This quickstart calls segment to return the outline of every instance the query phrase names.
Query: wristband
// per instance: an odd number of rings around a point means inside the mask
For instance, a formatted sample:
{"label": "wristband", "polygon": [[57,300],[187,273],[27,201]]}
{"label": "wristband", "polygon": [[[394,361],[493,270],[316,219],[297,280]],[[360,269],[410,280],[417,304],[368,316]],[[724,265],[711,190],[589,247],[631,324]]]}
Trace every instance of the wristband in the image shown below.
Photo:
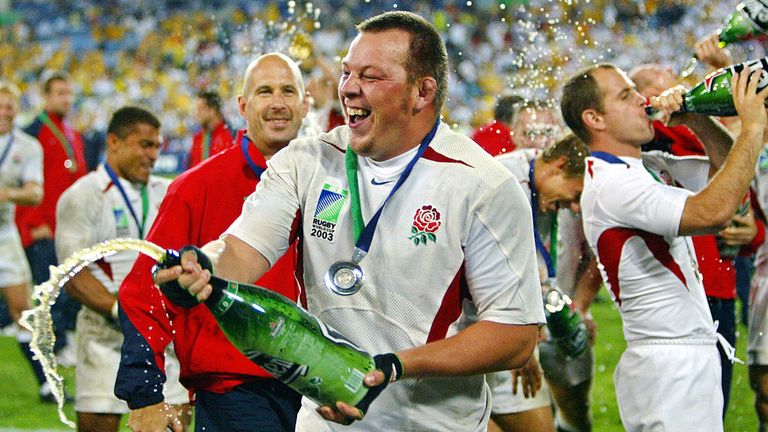
{"label": "wristband", "polygon": [[369,388],[365,396],[356,406],[364,415],[367,412],[370,405],[387,386],[391,383],[402,379],[404,372],[404,368],[398,356],[393,353],[387,353],[374,356],[376,370],[380,370],[384,374],[385,378],[384,382],[378,385]]}

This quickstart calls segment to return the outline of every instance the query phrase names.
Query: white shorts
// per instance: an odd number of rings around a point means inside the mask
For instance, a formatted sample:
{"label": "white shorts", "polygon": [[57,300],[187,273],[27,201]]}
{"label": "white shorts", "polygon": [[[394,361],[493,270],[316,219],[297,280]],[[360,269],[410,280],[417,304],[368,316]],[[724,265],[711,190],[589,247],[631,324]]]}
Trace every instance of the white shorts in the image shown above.
{"label": "white shorts", "polygon": [[[129,412],[128,404],[114,396],[114,387],[120,360],[123,337],[119,328],[102,315],[84,306],[77,316],[76,335],[77,359],[75,375],[76,380],[75,411],[87,413],[99,413],[124,414]],[[170,404],[180,404],[189,403],[189,393],[179,382],[179,364],[170,346],[166,351],[166,360],[165,365],[167,380],[164,386],[165,401]]]}
{"label": "white shorts", "polygon": [[547,340],[539,344],[540,354],[540,362],[545,375],[548,382],[563,387],[572,387],[591,379],[594,374],[594,359],[593,350],[590,346],[581,354],[576,357],[570,357],[565,355],[558,349],[553,341]]}
{"label": "white shorts", "polygon": [[668,344],[631,344],[622,355],[615,372],[614,379],[621,420],[626,430],[630,432],[643,431],[680,431],[719,432],[723,431],[722,415],[723,401],[721,386],[721,370],[719,354],[714,343],[704,342],[700,345]]}
{"label": "white shorts", "polygon": [[752,279],[749,303],[749,328],[747,350],[747,365],[768,365],[768,320],[766,316],[768,312],[768,260],[764,260],[758,266]]}
{"label": "white shorts", "polygon": [[0,237],[0,288],[30,283],[31,279],[31,274],[28,262],[20,241],[19,237],[17,236],[4,236]]}
{"label": "white shorts", "polygon": [[[512,391],[512,375],[509,370],[486,374],[486,378],[492,394],[492,415],[519,413],[551,405],[551,397],[549,387],[546,381],[542,375],[542,385],[540,389],[534,397],[526,398],[523,393],[521,380],[518,380],[517,391],[516,396]],[[539,356],[538,345],[534,351],[534,355],[538,360]]]}

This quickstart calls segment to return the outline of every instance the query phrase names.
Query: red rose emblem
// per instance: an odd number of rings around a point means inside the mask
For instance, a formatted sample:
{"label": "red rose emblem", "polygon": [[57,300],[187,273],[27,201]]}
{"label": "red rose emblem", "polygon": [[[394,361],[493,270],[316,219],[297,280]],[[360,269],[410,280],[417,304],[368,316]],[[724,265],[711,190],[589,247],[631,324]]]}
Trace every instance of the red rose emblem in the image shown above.
{"label": "red rose emblem", "polygon": [[438,210],[433,208],[431,205],[425,205],[416,211],[414,218],[414,225],[419,232],[429,233],[433,233],[437,231],[441,224],[440,220],[441,216]]}

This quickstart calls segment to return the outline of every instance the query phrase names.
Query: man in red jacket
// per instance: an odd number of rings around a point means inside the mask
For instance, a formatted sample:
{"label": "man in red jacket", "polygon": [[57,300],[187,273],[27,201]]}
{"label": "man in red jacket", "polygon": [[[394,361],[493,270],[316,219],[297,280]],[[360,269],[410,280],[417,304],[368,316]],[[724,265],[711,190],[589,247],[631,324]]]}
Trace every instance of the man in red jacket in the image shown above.
{"label": "man in red jacket", "polygon": [[[49,266],[57,264],[54,242],[56,223],[55,213],[58,200],[62,193],[87,172],[87,166],[82,135],[68,124],[65,118],[72,108],[74,101],[72,78],[64,71],[49,71],[43,74],[41,81],[44,99],[44,109],[23,131],[39,140],[43,151],[43,197],[39,206],[18,206],[16,210],[16,222],[32,273],[34,284],[39,284],[49,279]],[[67,343],[65,330],[73,330],[79,304],[62,291],[52,311],[57,341],[56,346],[57,352]]]}
{"label": "man in red jacket", "polygon": [[[196,402],[196,430],[223,431],[274,431],[293,430],[301,396],[249,360],[230,344],[204,304],[188,309],[177,306],[154,287],[151,272],[154,261],[141,256],[119,291],[120,321],[125,338],[114,394],[126,401],[132,410],[129,426],[135,431],[161,431],[174,423],[164,402],[161,386],[165,380],[163,350],[172,341],[181,365],[181,381],[194,395]],[[246,119],[247,129],[239,132],[234,145],[177,178],[171,185],[147,239],[167,248],[179,248],[188,244],[202,245],[219,237],[240,213],[243,200],[253,192],[269,158],[295,138],[308,109],[308,101],[298,66],[284,55],[271,53],[254,60],[246,70],[242,96],[238,97],[239,112]],[[295,274],[296,252],[295,244],[257,283],[295,300],[298,294]]]}
{"label": "man in red jacket", "polygon": [[233,135],[231,129],[225,121],[221,110],[222,104],[221,98],[218,93],[210,91],[203,91],[197,94],[197,119],[201,126],[201,130],[194,135],[188,158],[188,168],[192,168],[201,162],[233,145]]}

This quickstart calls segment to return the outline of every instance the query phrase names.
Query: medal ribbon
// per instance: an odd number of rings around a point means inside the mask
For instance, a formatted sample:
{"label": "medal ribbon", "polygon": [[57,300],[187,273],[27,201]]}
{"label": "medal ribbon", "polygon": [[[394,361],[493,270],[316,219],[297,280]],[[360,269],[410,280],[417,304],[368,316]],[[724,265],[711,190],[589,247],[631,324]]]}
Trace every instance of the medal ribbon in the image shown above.
{"label": "medal ribbon", "polygon": [[364,224],[361,208],[357,170],[358,172],[357,156],[348,144],[345,155],[346,171],[351,194],[351,210],[353,222],[353,230],[356,243],[352,260],[358,264],[369,250],[379,219],[386,204],[409,176],[416,163],[428,148],[435,135],[440,122],[438,118],[431,130],[424,138],[420,144],[418,150],[399,177],[396,183],[368,224]]}
{"label": "medal ribbon", "polygon": [[14,131],[12,128],[10,132],[10,137],[7,145],[3,152],[0,156],[0,166],[2,166],[5,161],[10,153],[10,150],[13,144],[14,140]]}
{"label": "medal ribbon", "polygon": [[204,133],[202,145],[202,160],[209,158],[210,154],[211,132],[209,131],[205,131]]}
{"label": "medal ribbon", "polygon": [[541,238],[537,222],[537,214],[539,213],[537,192],[534,182],[534,164],[536,159],[530,160],[529,177],[529,181],[531,192],[531,204],[533,216],[533,224],[535,245],[544,260],[547,267],[548,278],[553,279],[556,275],[556,262],[557,258],[556,254],[557,246],[557,231],[558,227],[557,212],[551,215],[550,246],[549,250],[546,249]]}
{"label": "medal ribbon", "polygon": [[77,169],[77,162],[72,144],[62,131],[49,117],[44,110],[38,117],[50,130],[60,143],[68,158],[72,164],[70,171],[75,172]]}
{"label": "medal ribbon", "polygon": [[144,239],[144,231],[149,209],[149,200],[146,185],[142,185],[140,190],[142,202],[142,220],[139,224],[139,220],[123,187],[118,177],[112,168],[105,162],[104,165],[105,169],[111,180],[120,193],[138,229],[140,239]]}
{"label": "medal ribbon", "polygon": [[267,169],[262,167],[261,167],[256,164],[251,157],[248,152],[248,146],[251,141],[245,133],[242,131],[239,132],[240,136],[241,147],[241,151],[247,163],[258,179],[260,179],[261,174]]}

